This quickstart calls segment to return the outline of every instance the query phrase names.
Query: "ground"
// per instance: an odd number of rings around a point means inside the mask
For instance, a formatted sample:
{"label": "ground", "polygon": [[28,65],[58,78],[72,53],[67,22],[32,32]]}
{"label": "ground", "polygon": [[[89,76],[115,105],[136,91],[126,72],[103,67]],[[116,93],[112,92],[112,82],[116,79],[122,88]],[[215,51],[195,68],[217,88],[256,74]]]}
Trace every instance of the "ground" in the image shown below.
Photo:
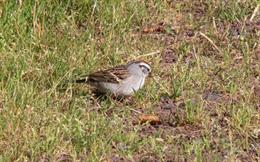
{"label": "ground", "polygon": [[[134,1],[128,0],[96,1],[70,0],[36,1],[5,1],[0,1],[0,146],[0,161],[147,161],[259,161],[260,147],[260,16],[258,0],[231,0],[227,1],[217,0],[176,0],[148,1],[142,0]],[[135,59],[145,60],[151,64],[153,77],[148,79],[144,88],[136,93],[129,102],[112,100],[110,97],[98,98],[92,93],[91,87],[83,84],[75,84],[67,82],[88,73],[122,64]]]}

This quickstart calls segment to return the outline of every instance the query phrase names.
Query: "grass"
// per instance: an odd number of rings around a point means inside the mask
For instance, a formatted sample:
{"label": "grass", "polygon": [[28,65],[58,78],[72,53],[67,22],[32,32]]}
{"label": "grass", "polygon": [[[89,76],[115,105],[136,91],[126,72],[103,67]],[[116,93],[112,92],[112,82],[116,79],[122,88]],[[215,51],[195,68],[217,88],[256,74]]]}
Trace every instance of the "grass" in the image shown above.
{"label": "grass", "polygon": [[[40,1],[0,1],[0,8],[0,161],[37,161],[41,160],[56,161],[68,160],[73,161],[115,161],[119,159],[135,161],[171,160],[176,161],[259,161],[259,132],[260,80],[259,11],[250,22],[249,20],[259,2],[254,0],[241,1],[231,0],[226,2],[213,0],[201,1],[134,1],[124,0],[100,1],[80,0],[72,1],[66,0]],[[89,87],[84,85],[69,84],[65,91],[59,89],[59,84],[84,74],[120,64],[137,58],[141,58],[152,63],[154,79],[148,79],[145,87],[134,95],[132,104],[116,103],[109,99],[98,101],[93,95]],[[138,115],[132,109],[148,114],[154,114],[160,117],[161,125],[138,124]],[[162,109],[165,104],[161,98],[166,98],[167,102],[172,103],[172,112]],[[159,50],[160,54],[141,56]]]}

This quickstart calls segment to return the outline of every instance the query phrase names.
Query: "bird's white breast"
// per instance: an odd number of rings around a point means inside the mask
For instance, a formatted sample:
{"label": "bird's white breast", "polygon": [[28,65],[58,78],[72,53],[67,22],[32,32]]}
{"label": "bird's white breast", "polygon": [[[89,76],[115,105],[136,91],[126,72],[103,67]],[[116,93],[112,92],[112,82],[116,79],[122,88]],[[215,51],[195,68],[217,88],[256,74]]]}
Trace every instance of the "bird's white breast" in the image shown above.
{"label": "bird's white breast", "polygon": [[137,91],[141,88],[142,88],[145,82],[145,78],[144,77],[140,77],[132,76],[123,81],[119,84],[109,83],[102,83],[103,90],[107,92],[111,92],[117,95],[121,95],[126,96],[131,94]]}

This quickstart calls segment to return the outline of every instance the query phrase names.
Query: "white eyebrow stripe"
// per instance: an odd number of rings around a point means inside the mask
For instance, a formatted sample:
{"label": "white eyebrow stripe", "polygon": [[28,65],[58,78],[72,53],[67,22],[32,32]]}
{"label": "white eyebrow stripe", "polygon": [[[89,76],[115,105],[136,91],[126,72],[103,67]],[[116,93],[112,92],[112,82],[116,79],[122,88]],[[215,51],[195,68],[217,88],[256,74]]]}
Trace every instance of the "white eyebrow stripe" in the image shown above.
{"label": "white eyebrow stripe", "polygon": [[140,63],[139,66],[143,66],[150,70],[151,68],[148,64],[144,63]]}

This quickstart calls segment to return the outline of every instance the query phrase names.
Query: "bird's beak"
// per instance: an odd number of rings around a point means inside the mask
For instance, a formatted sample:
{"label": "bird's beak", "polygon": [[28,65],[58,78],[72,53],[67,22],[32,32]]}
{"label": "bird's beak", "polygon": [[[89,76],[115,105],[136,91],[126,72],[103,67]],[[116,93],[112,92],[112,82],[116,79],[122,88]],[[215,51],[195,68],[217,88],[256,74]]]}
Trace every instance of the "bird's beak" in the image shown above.
{"label": "bird's beak", "polygon": [[151,72],[150,72],[148,76],[148,77],[152,78],[153,76]]}

